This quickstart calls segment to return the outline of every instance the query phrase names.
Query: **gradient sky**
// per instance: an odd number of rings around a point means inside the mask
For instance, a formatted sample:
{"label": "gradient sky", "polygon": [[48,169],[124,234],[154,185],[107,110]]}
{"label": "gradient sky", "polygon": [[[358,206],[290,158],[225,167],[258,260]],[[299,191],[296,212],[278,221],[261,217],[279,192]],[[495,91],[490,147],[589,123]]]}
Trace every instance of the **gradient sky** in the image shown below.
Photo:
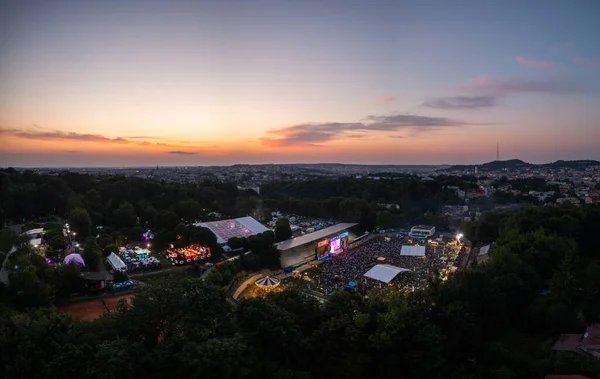
{"label": "gradient sky", "polygon": [[429,1],[381,0],[277,1],[273,0],[219,1],[39,1],[15,0],[0,4],[0,166],[227,165],[237,163],[328,162],[406,164],[481,163],[495,159],[498,141],[502,159],[517,158],[536,163],[565,159],[600,159],[600,0],[515,0]]}

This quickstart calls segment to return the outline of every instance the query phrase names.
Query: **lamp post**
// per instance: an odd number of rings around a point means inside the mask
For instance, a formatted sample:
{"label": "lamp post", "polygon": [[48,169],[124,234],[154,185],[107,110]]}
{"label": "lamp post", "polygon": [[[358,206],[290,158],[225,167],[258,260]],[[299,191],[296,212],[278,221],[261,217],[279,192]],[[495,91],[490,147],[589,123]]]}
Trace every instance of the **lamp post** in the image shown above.
{"label": "lamp post", "polygon": [[461,243],[460,240],[463,236],[464,235],[460,233],[456,235],[457,245],[457,246],[460,250]]}

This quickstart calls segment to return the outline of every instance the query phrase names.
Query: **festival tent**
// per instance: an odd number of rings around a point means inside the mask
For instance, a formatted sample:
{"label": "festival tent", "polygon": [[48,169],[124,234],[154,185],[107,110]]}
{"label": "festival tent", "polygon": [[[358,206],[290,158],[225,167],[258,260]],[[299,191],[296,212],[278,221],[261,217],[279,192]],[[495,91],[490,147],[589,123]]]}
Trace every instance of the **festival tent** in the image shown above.
{"label": "festival tent", "polygon": [[107,258],[107,260],[113,269],[117,271],[125,271],[127,266],[126,265],[121,259],[121,258],[116,255],[112,252]]}
{"label": "festival tent", "polygon": [[45,228],[36,228],[38,229],[33,229],[29,230],[24,233],[25,235],[25,233],[30,236],[39,234],[43,233],[44,229]]}
{"label": "festival tent", "polygon": [[491,245],[486,245],[480,248],[479,256],[481,256],[489,254],[489,252]]}
{"label": "festival tent", "polygon": [[403,272],[410,271],[409,269],[397,267],[392,265],[386,264],[377,264],[366,273],[363,275],[369,278],[383,282],[387,284],[396,277],[399,273]]}
{"label": "festival tent", "polygon": [[83,259],[80,254],[73,253],[68,255],[64,258],[64,264],[68,265],[68,264],[72,263],[76,263],[85,266],[84,260]]}
{"label": "festival tent", "polygon": [[271,288],[276,286],[280,284],[280,280],[276,278],[267,276],[256,280],[256,285],[262,288]]}
{"label": "festival tent", "polygon": [[426,250],[425,246],[419,246],[405,245],[403,246],[402,246],[400,255],[403,256],[425,256],[425,250]]}

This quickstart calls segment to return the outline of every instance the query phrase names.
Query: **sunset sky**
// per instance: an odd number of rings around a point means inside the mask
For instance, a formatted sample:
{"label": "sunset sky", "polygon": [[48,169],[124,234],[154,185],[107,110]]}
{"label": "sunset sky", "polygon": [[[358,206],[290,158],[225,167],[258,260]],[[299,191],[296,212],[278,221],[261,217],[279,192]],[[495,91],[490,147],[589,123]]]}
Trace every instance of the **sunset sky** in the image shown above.
{"label": "sunset sky", "polygon": [[495,159],[498,141],[502,159],[518,158],[536,163],[565,159],[600,159],[600,0],[501,0],[444,1],[373,0],[283,1],[270,0],[220,1],[3,1],[0,7],[0,166],[224,165],[246,163],[340,162],[374,164],[430,164],[481,163]]}

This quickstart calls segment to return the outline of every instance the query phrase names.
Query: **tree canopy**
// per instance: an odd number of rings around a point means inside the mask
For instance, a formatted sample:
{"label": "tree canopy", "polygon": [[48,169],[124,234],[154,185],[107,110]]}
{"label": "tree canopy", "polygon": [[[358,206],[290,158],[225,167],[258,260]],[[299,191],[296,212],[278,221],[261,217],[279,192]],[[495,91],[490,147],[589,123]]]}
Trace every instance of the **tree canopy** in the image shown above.
{"label": "tree canopy", "polygon": [[[322,304],[315,298],[292,289],[260,298],[242,299],[235,305],[228,301],[225,286],[242,268],[243,259],[222,265],[204,280],[170,277],[139,287],[130,304],[120,303],[116,311],[91,322],[78,321],[53,309],[39,308],[50,304],[38,299],[50,295],[56,289],[45,287],[36,262],[20,261],[29,257],[24,250],[10,263],[22,265],[25,272],[41,279],[24,286],[17,284],[18,292],[11,295],[11,299],[21,299],[21,303],[6,303],[14,309],[4,308],[0,314],[0,359],[4,377],[57,377],[68,371],[90,378],[201,376],[211,378],[365,378],[507,378],[541,378],[548,374],[579,374],[600,378],[600,363],[569,352],[553,352],[549,348],[561,332],[582,333],[587,323],[599,321],[600,290],[598,252],[584,250],[588,240],[579,231],[585,221],[598,216],[599,208],[583,207],[576,209],[522,209],[498,219],[498,231],[488,262],[457,273],[446,282],[432,278],[427,289],[415,292],[372,292],[366,298],[351,290],[337,292]],[[271,232],[244,240],[246,247],[259,251],[275,239]],[[19,314],[29,300],[37,304],[32,310]],[[573,225],[552,221],[566,217]],[[531,218],[539,221],[530,225]]]}

